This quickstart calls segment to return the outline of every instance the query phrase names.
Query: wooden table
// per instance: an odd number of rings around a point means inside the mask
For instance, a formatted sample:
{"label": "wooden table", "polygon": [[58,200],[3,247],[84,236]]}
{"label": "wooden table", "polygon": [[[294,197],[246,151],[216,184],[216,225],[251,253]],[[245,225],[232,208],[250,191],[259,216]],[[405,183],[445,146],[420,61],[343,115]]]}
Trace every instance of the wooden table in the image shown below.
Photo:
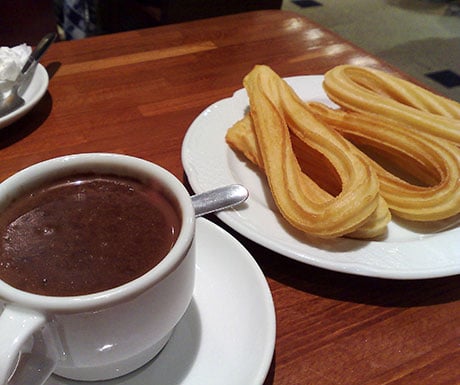
{"label": "wooden table", "polygon": [[[2,180],[20,169],[42,160],[61,155],[80,152],[117,152],[141,157],[164,166],[186,183],[180,157],[182,139],[193,119],[208,105],[231,94],[241,86],[243,76],[257,63],[268,64],[282,76],[321,74],[337,64],[351,63],[392,70],[388,65],[308,20],[295,14],[279,11],[255,12],[55,44],[43,60],[51,76],[48,93],[31,113],[18,122],[0,132],[0,176]],[[438,279],[406,281],[386,280],[335,273],[296,262],[261,247],[228,229],[246,246],[260,265],[272,290],[277,318],[277,337],[274,358],[265,384],[363,385],[370,384],[460,384],[460,281],[458,276]]]}

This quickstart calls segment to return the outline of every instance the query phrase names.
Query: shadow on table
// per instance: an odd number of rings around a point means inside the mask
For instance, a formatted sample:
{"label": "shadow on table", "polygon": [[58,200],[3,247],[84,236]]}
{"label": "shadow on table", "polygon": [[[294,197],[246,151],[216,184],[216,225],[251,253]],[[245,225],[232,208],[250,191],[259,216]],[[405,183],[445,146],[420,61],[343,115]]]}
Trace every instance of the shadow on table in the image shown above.
{"label": "shadow on table", "polygon": [[[6,127],[0,130],[0,149],[6,148],[15,143],[18,142],[32,133],[41,126],[51,113],[53,105],[53,98],[48,90],[35,107],[31,109],[28,113],[17,121]],[[53,62],[48,65],[46,69],[50,80],[51,81],[61,64],[57,62]]]}
{"label": "shadow on table", "polygon": [[375,278],[342,273],[331,271],[304,264],[281,255],[257,244],[240,235],[214,216],[210,216],[209,219],[222,227],[240,241],[255,258],[264,273],[268,278],[299,290],[315,295],[332,299],[343,301],[389,307],[403,307],[424,306],[452,302],[460,299],[460,293],[459,276],[429,279],[403,280]]}
{"label": "shadow on table", "polygon": [[46,92],[42,99],[37,104],[33,109],[20,119],[8,126],[0,130],[0,149],[6,148],[28,136],[40,127],[50,114],[52,109],[52,98],[49,92]]}
{"label": "shadow on table", "polygon": [[276,358],[276,347],[275,350],[273,354],[272,361],[266,378],[263,384],[264,385],[272,385],[274,382],[275,373],[276,365],[275,366]]}

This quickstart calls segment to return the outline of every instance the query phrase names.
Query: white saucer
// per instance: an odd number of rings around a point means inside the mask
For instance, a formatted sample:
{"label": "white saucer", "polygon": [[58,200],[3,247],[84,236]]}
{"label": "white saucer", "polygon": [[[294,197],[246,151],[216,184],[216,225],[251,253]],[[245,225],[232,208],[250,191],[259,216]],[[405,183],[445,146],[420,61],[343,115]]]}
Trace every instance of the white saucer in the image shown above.
{"label": "white saucer", "polygon": [[[117,379],[97,383],[103,385],[233,385],[237,384],[254,385],[263,384],[271,364],[274,349],[276,328],[273,301],[266,279],[253,258],[239,242],[219,227],[205,219],[199,218],[197,222],[196,244],[197,248],[196,285],[192,302],[184,317],[177,326],[170,340],[160,355],[142,368],[131,374]],[[68,380],[53,375],[45,384],[50,385],[81,385],[87,383]]]}
{"label": "white saucer", "polygon": [[6,127],[19,119],[25,115],[38,103],[45,93],[48,87],[49,79],[46,69],[40,64],[38,64],[30,81],[27,87],[24,91],[19,93],[21,97],[25,100],[25,104],[16,110],[0,118],[0,129]]}

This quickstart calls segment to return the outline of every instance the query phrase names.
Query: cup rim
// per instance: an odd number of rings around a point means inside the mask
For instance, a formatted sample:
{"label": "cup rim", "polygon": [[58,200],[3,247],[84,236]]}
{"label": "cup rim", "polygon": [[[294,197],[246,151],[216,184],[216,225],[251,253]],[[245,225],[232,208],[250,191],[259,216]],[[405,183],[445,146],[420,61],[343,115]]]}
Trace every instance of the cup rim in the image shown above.
{"label": "cup rim", "polygon": [[95,171],[102,172],[110,169],[112,173],[121,175],[132,172],[137,176],[153,177],[161,181],[174,194],[180,207],[182,215],[180,232],[174,245],[165,258],[153,268],[141,276],[125,284],[99,292],[76,296],[49,296],[27,292],[16,288],[0,280],[0,301],[10,303],[41,311],[72,313],[104,308],[137,296],[164,279],[168,275],[173,272],[186,256],[193,243],[195,231],[195,215],[189,194],[185,187],[173,174],[157,164],[134,156],[112,153],[81,153],[57,157],[39,162],[17,172],[0,183],[0,197],[11,200],[12,191],[23,190],[37,183],[46,181],[45,172],[49,177],[53,172],[66,175],[79,171]]}

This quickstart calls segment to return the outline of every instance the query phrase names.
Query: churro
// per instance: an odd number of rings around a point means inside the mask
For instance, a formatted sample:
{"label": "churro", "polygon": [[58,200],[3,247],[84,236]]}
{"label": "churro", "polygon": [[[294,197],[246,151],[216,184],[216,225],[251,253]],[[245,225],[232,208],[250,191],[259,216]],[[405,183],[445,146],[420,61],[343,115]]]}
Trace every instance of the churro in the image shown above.
{"label": "churro", "polygon": [[[389,211],[379,192],[379,184],[376,174],[355,147],[335,131],[322,124],[309,113],[303,102],[285,82],[267,66],[257,66],[244,78],[244,84],[250,99],[250,115],[239,122],[228,131],[226,139],[231,146],[243,152],[246,157],[264,170],[275,202],[282,215],[290,224],[306,233],[323,238],[339,237],[345,235],[361,237],[374,237],[383,233],[390,218]],[[326,158],[335,171],[340,183],[340,192],[334,196],[322,188],[306,174],[302,170],[293,148],[293,139],[303,143]]]}
{"label": "churro", "polygon": [[[394,214],[403,218],[416,221],[433,221],[448,218],[460,213],[460,149],[447,141],[427,135],[408,130],[404,127],[374,115],[333,109],[319,103],[307,103],[308,110],[322,123],[338,131],[346,138],[359,147],[380,155],[386,168],[369,156],[365,156],[378,175],[380,183],[380,191]],[[394,171],[390,173],[390,165]]]}
{"label": "churro", "polygon": [[450,141],[460,147],[460,103],[435,94],[410,82],[379,70],[351,65],[340,65],[328,71],[325,75],[323,86],[329,98],[344,109],[354,111],[378,115],[382,119],[389,119],[412,130],[427,133]]}
{"label": "churro", "polygon": [[[291,139],[295,155],[302,171],[299,175],[300,181],[304,190],[308,192],[311,199],[318,203],[326,203],[341,192],[341,183],[340,178],[336,171],[324,155],[314,150],[295,136],[291,134]],[[226,135],[226,142],[235,150],[242,153],[251,162],[263,170],[263,163],[258,146],[251,117],[248,113],[244,118],[234,124],[228,131]],[[356,230],[346,235],[347,237],[365,239],[375,238],[382,234],[391,218],[387,203],[381,196],[376,209],[362,225]]]}

